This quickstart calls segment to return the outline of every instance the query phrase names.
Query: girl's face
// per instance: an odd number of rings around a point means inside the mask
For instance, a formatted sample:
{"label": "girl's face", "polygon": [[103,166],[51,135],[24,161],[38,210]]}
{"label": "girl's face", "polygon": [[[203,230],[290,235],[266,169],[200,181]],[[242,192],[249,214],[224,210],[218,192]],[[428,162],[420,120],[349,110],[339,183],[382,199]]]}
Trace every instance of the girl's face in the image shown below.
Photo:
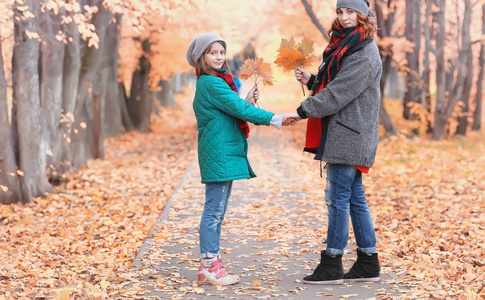
{"label": "girl's face", "polygon": [[358,26],[357,17],[358,12],[354,10],[349,8],[340,8],[338,9],[337,10],[337,17],[340,23],[344,28],[353,27]]}
{"label": "girl's face", "polygon": [[204,58],[207,65],[214,69],[221,69],[224,63],[226,58],[225,59],[226,52],[225,54],[225,49],[221,43],[217,42],[215,42],[210,46],[208,51],[204,54]]}

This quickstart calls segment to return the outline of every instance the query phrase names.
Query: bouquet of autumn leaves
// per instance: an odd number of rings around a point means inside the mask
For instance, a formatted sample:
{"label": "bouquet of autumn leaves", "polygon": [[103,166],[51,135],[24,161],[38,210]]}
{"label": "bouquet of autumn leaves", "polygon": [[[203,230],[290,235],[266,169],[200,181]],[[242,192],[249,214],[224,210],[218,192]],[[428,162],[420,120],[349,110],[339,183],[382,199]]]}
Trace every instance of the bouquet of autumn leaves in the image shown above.
{"label": "bouquet of autumn leaves", "polygon": [[239,72],[239,77],[243,80],[248,80],[250,77],[256,86],[262,81],[264,86],[273,86],[274,80],[269,74],[270,72],[270,63],[265,63],[263,59],[259,58],[260,59],[246,59],[244,63]]}
{"label": "bouquet of autumn leaves", "polygon": [[[293,37],[290,40],[282,39],[278,53],[277,59],[275,61],[276,65],[283,68],[283,72],[289,72],[293,70],[297,67],[304,68],[310,66],[314,62],[318,60],[317,56],[313,55],[314,47],[313,49],[314,42],[305,37],[298,45]],[[303,95],[305,95],[304,89],[302,84]]]}
{"label": "bouquet of autumn leaves", "polygon": [[[316,56],[312,54],[314,50],[313,47],[314,42],[305,37],[301,42],[297,44],[293,37],[290,40],[282,39],[277,58],[274,62],[278,67],[283,67],[283,72],[288,72],[293,70],[297,67],[305,67],[310,66],[313,62],[319,60]],[[270,75],[270,64],[265,62],[262,58],[258,59],[246,59],[239,72],[239,76],[243,81],[251,78],[256,86],[258,83],[263,82],[264,86],[273,86],[274,80]],[[302,85],[303,94],[305,95],[303,84]]]}

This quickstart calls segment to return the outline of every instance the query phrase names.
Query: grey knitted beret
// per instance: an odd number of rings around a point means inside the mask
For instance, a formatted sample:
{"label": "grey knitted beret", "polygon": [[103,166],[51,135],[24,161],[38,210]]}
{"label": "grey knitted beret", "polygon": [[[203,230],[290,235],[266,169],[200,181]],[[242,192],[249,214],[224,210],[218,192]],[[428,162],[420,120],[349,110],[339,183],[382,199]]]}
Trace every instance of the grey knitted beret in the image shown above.
{"label": "grey knitted beret", "polygon": [[365,15],[368,15],[369,8],[370,4],[369,0],[337,0],[337,2],[336,9],[341,8],[349,8],[354,10]]}
{"label": "grey knitted beret", "polygon": [[197,62],[211,44],[215,42],[222,42],[227,49],[227,45],[224,39],[218,35],[213,33],[205,33],[195,38],[191,43],[187,51],[186,58],[188,62],[191,66],[195,67]]}

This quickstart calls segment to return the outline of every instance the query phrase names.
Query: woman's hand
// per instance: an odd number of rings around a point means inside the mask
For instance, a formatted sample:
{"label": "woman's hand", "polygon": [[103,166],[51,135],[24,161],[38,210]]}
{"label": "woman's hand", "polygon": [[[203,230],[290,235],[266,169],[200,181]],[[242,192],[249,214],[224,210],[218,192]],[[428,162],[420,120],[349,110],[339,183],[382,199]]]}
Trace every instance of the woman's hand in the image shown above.
{"label": "woman's hand", "polygon": [[302,120],[302,119],[298,114],[297,112],[293,112],[291,113],[287,113],[283,115],[287,118],[285,118],[283,124],[285,126],[291,125],[291,126],[295,125],[298,121]]}
{"label": "woman's hand", "polygon": [[247,100],[245,101],[251,104],[254,104],[259,98],[259,90],[256,84],[249,92],[245,100]]}
{"label": "woman's hand", "polygon": [[307,71],[304,70],[299,67],[296,67],[295,70],[295,76],[297,80],[303,84],[307,84],[311,76],[311,74]]}

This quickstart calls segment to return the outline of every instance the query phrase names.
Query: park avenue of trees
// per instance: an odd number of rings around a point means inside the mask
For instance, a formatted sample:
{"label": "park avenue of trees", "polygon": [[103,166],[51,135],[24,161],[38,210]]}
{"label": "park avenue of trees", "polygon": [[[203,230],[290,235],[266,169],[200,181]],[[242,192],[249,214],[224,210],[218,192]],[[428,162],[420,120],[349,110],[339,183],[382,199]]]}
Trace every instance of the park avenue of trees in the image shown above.
{"label": "park avenue of trees", "polygon": [[[173,94],[179,92],[181,86],[189,84],[191,76],[183,55],[189,42],[198,32],[224,28],[223,24],[245,16],[236,16],[237,9],[228,8],[228,13],[217,21],[204,19],[204,5],[217,5],[216,0],[157,1],[153,0],[127,1],[105,0],[10,0],[0,3],[0,67],[0,203],[25,203],[52,190],[54,185],[62,181],[63,175],[83,165],[90,158],[104,158],[103,139],[133,130],[148,132],[150,127],[150,116],[165,106],[174,105]],[[404,118],[417,124],[415,134],[438,140],[455,135],[466,136],[468,130],[481,130],[484,68],[485,0],[376,0],[371,2],[379,24],[377,40],[381,50],[384,71],[381,83],[383,96],[402,99]],[[266,18],[252,18],[252,35],[268,27],[279,27],[272,34],[285,37],[282,29],[292,29],[294,34],[302,36],[308,33],[323,45],[327,38],[328,18],[335,4],[333,0],[319,1],[285,1],[286,8],[277,15],[269,13],[280,8],[280,1],[272,1],[257,10]],[[381,123],[390,136],[399,132],[386,110],[386,97],[382,97]],[[306,17],[304,23],[296,23],[295,14]],[[307,29],[296,32],[300,26]],[[197,17],[187,18],[189,14]]]}

